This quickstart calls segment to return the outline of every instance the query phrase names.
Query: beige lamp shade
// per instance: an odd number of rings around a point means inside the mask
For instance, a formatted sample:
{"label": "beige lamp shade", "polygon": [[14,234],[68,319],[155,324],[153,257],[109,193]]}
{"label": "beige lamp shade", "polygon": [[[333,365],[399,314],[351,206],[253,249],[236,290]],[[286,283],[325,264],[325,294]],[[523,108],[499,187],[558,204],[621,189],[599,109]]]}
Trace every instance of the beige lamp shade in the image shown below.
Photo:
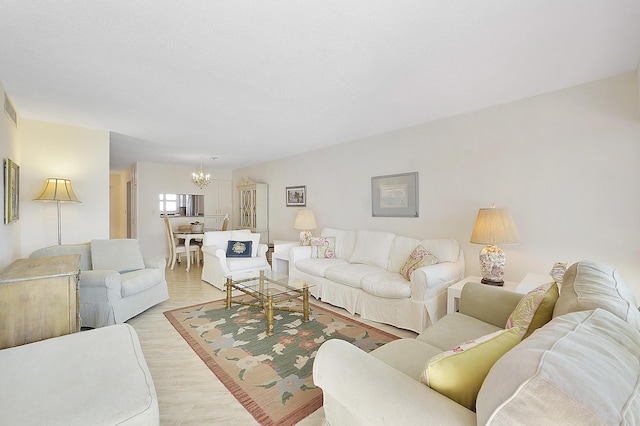
{"label": "beige lamp shade", "polygon": [[487,244],[480,252],[479,258],[482,275],[482,283],[500,286],[504,284],[504,270],[506,263],[506,256],[503,250],[496,245],[501,244],[516,244],[520,242],[520,237],[514,222],[507,208],[497,208],[493,207],[480,209],[472,232],[470,243]]}
{"label": "beige lamp shade", "polygon": [[47,178],[41,194],[33,200],[42,201],[48,201],[71,202],[78,203],[80,202],[74,193],[69,179],[57,178]]}
{"label": "beige lamp shade", "polygon": [[300,235],[300,245],[310,245],[311,235],[311,230],[317,228],[317,224],[312,210],[306,209],[301,209],[297,212],[293,228],[296,229],[301,230]]}
{"label": "beige lamp shade", "polygon": [[521,242],[520,236],[513,220],[507,208],[483,208],[479,210],[472,233],[470,243],[493,245],[504,244],[516,244]]}
{"label": "beige lamp shade", "polygon": [[74,193],[69,179],[59,178],[47,178],[43,189],[40,195],[33,199],[37,201],[50,202],[57,202],[58,230],[58,245],[61,245],[61,203],[65,202],[72,203],[80,203],[80,202]]}
{"label": "beige lamp shade", "polygon": [[294,229],[303,230],[311,230],[317,228],[317,224],[312,210],[306,209],[300,209],[297,213],[294,223]]}

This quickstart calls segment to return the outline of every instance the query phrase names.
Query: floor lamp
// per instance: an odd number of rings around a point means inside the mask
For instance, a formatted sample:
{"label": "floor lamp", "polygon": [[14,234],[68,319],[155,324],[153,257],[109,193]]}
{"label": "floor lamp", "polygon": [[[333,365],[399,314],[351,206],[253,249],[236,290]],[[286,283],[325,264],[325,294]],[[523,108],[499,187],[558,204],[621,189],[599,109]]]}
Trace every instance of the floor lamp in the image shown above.
{"label": "floor lamp", "polygon": [[74,193],[69,179],[57,178],[48,178],[45,183],[44,189],[40,195],[33,200],[37,201],[52,202],[57,202],[58,228],[58,245],[61,245],[61,203],[64,202],[78,203],[80,202]]}

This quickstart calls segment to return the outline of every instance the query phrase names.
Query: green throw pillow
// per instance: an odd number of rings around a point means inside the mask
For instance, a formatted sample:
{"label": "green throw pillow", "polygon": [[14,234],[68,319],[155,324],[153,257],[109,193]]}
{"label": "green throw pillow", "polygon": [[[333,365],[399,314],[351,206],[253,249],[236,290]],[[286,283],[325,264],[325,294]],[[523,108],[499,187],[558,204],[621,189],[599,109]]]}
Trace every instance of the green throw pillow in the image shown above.
{"label": "green throw pillow", "polygon": [[557,284],[553,283],[540,286],[526,294],[518,304],[510,316],[506,324],[505,328],[518,328],[522,339],[529,337],[534,331],[549,322],[552,318],[555,305],[559,295]]}
{"label": "green throw pillow", "polygon": [[504,329],[465,343],[455,348],[432,357],[428,362],[421,376],[421,381],[433,389],[471,410],[475,411],[476,398],[487,374],[495,362],[507,352],[518,344],[521,340],[517,329]]}

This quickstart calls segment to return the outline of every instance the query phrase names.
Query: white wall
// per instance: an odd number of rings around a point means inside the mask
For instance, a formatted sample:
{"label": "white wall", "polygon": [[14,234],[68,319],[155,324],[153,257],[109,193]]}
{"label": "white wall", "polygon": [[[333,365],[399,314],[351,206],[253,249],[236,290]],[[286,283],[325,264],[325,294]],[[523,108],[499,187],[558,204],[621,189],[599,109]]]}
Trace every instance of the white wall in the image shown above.
{"label": "white wall", "polygon": [[[169,252],[163,220],[158,210],[158,194],[163,193],[192,194],[205,194],[205,207],[208,201],[206,191],[197,187],[192,183],[191,174],[199,168],[196,166],[190,167],[151,163],[139,162],[137,168],[137,236],[144,256],[156,256],[167,257]],[[211,174],[211,179],[231,180],[232,174],[230,170],[222,169],[217,170],[207,169],[207,173]],[[185,218],[185,223],[190,220]]]}
{"label": "white wall", "polygon": [[[307,207],[314,211],[319,227],[389,230],[398,234],[419,237],[453,237],[460,241],[467,259],[467,274],[479,275],[478,254],[481,246],[468,243],[478,209],[493,204],[509,208],[522,237],[522,244],[503,247],[507,254],[506,280],[521,280],[527,272],[547,274],[555,261],[574,262],[583,259],[602,261],[617,267],[640,299],[640,155],[640,109],[637,73],[631,73],[495,107],[366,138],[280,160],[235,170],[233,176],[234,184],[247,177],[270,184],[270,239],[297,239],[298,232],[292,228],[296,209],[285,207],[284,194],[286,186],[307,185]],[[371,216],[370,178],[374,176],[419,171],[419,218],[375,218]]]}
{"label": "white wall", "polygon": [[109,238],[109,133],[106,131],[76,127],[60,124],[24,119],[19,124],[20,129],[22,157],[21,172],[21,205],[20,220],[22,224],[22,257],[27,257],[34,249],[57,244],[57,204],[32,200],[40,194],[46,178],[51,177],[70,178],[74,192],[82,203],[65,203],[61,204],[62,244],[86,242],[95,239]]}
{"label": "white wall", "polygon": [[[18,129],[9,119],[4,112],[4,89],[0,81],[0,122],[0,156],[3,160],[9,158],[20,166],[22,165]],[[9,224],[4,224],[4,213],[0,215],[0,269],[20,257],[22,249],[21,240],[20,238],[23,220],[19,220]],[[0,179],[0,185],[2,185],[0,192],[4,196],[4,175]],[[0,203],[4,210],[4,198]],[[18,115],[18,123],[20,124],[22,119]]]}
{"label": "white wall", "polygon": [[[82,204],[62,204],[62,233],[63,243],[83,242],[95,238],[109,238],[108,207],[109,132],[25,119],[20,115],[18,106],[14,105],[18,111],[18,124],[15,128],[3,112],[0,116],[0,155],[4,158],[12,158],[20,167],[20,216],[17,222],[0,226],[0,268],[21,257],[27,257],[34,249],[57,244],[57,204],[32,201],[40,192],[47,177],[65,177],[71,179],[74,190]],[[0,96],[5,94],[0,83]]]}

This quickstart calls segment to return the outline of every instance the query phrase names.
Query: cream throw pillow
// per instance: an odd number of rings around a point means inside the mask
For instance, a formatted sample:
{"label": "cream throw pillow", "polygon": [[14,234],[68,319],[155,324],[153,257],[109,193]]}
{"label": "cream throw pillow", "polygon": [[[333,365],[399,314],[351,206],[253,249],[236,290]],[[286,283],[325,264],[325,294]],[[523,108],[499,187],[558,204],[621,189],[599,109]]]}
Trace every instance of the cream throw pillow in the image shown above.
{"label": "cream throw pillow", "polygon": [[554,318],[571,312],[601,308],[607,310],[620,318],[633,325],[636,329],[640,330],[640,313],[635,295],[624,282],[616,268],[601,263],[590,261],[580,261],[569,267],[564,275],[561,287],[561,295],[554,309]]}
{"label": "cream throw pillow", "polygon": [[475,411],[476,398],[486,376],[493,365],[498,359],[521,341],[518,328],[501,330],[465,343],[455,348],[432,357],[427,364],[423,372],[420,380],[428,386],[469,409]]}
{"label": "cream throw pillow", "polygon": [[557,284],[554,282],[552,283],[540,286],[526,294],[520,301],[510,316],[506,324],[505,328],[509,329],[514,327],[518,329],[522,339],[526,338],[531,335],[534,331],[549,322],[552,318],[555,305],[559,295]]}
{"label": "cream throw pillow", "polygon": [[144,260],[139,248],[139,243],[137,239],[116,239],[100,240],[96,239],[91,241],[91,247],[92,269],[97,270],[114,270],[120,273],[138,270],[145,268]]}
{"label": "cream throw pillow", "polygon": [[421,245],[419,244],[412,252],[404,264],[400,269],[400,273],[405,279],[409,281],[412,273],[417,269],[424,266],[428,266],[439,263],[439,259],[431,253]]}

